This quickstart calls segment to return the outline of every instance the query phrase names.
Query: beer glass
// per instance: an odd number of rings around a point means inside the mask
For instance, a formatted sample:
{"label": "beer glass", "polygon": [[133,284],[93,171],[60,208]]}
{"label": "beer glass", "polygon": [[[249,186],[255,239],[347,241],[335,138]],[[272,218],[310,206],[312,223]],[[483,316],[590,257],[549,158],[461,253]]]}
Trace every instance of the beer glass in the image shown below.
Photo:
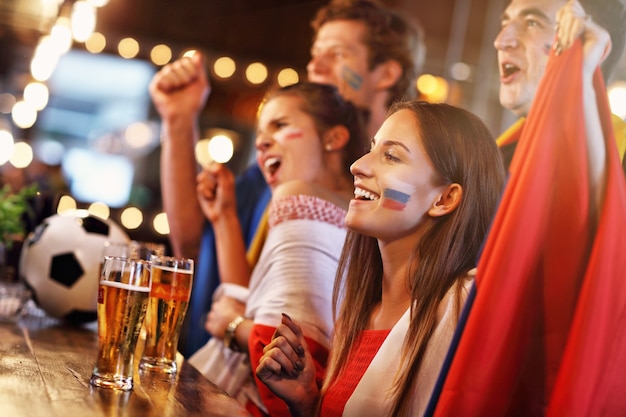
{"label": "beer glass", "polygon": [[146,337],[143,354],[140,364],[140,368],[146,370],[153,370],[171,374],[175,373],[177,369],[176,358],[179,336],[188,306],[191,293],[194,268],[193,260],[164,256],[152,255],[151,260],[151,274],[152,284],[144,326]]}
{"label": "beer glass", "polygon": [[131,390],[133,386],[133,364],[135,350],[141,328],[144,320],[150,288],[150,270],[148,261],[118,257],[105,256],[98,292],[97,314],[98,326],[98,357],[90,381],[94,386],[111,388],[126,391]]}

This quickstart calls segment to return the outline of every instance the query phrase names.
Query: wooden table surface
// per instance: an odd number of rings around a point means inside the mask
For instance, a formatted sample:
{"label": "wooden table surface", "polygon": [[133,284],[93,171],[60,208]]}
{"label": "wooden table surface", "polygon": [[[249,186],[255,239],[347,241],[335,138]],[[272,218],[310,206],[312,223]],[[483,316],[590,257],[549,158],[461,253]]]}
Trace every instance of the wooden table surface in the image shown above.
{"label": "wooden table surface", "polygon": [[135,371],[133,391],[125,392],[93,387],[89,383],[97,352],[97,339],[96,326],[74,327],[43,317],[24,316],[16,322],[0,322],[0,416],[5,417],[127,417],[137,417],[248,416],[247,412],[231,397],[224,393],[179,356],[179,372],[173,377],[153,372]]}

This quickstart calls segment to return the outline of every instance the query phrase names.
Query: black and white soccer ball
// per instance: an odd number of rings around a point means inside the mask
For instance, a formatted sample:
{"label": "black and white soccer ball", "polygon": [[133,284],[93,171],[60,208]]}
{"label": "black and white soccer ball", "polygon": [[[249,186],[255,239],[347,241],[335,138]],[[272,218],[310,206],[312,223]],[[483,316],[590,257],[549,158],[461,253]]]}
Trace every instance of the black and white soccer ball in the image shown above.
{"label": "black and white soccer ball", "polygon": [[97,295],[105,241],[129,242],[129,237],[121,227],[111,220],[105,220],[80,211],[76,211],[69,214],[56,214],[47,218],[28,236],[23,245],[20,260],[20,277],[30,289],[37,305],[50,315],[73,324],[87,323],[97,319]]}

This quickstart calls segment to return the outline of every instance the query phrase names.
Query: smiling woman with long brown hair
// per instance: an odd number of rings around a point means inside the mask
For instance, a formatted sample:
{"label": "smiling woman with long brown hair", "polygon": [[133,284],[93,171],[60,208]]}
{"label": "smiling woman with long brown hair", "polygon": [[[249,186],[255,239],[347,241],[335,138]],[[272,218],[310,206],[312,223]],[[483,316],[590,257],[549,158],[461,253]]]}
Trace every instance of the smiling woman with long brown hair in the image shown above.
{"label": "smiling woman with long brown hair", "polygon": [[384,416],[421,415],[426,406],[447,351],[470,285],[480,248],[494,214],[504,181],[504,168],[493,137],[479,118],[464,110],[448,105],[411,101],[395,105],[373,140],[370,152],[355,162],[350,169],[354,177],[355,198],[351,201],[346,218],[349,231],[336,278],[333,298],[336,317],[329,367],[321,390],[314,377],[307,344],[298,325],[286,315],[257,367],[257,376],[289,404],[293,416]]}

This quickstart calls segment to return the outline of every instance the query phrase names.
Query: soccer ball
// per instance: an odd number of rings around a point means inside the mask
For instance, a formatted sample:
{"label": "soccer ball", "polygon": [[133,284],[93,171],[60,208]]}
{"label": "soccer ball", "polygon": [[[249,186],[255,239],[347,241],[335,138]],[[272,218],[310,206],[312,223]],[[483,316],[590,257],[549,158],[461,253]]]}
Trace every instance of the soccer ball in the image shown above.
{"label": "soccer ball", "polygon": [[56,214],[47,218],[28,236],[23,245],[20,260],[20,277],[30,289],[37,305],[51,316],[76,324],[91,322],[97,319],[97,298],[100,270],[103,259],[104,244],[108,241],[129,242],[129,237],[123,229],[111,220],[104,220],[77,210],[71,214]]}

